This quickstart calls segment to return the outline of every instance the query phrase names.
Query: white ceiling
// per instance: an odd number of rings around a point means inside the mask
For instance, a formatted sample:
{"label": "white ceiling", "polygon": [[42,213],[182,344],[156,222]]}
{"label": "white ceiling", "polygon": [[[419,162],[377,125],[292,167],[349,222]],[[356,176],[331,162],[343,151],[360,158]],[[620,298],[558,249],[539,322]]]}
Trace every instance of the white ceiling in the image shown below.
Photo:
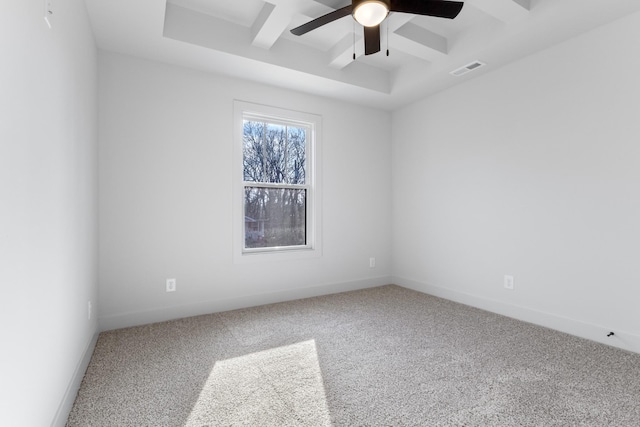
{"label": "white ceiling", "polygon": [[[143,0],[85,0],[98,45],[101,49],[247,79],[389,110],[393,110],[417,100],[629,14],[640,11],[640,0],[466,0],[459,16],[453,20],[397,13],[392,13],[382,25],[382,51],[373,55],[363,56],[362,28],[348,16],[299,37],[288,30],[348,4],[349,0]],[[488,65],[461,77],[453,77],[449,72],[475,60],[482,61]],[[357,59],[353,61],[354,37]],[[387,44],[391,55],[386,56]]]}

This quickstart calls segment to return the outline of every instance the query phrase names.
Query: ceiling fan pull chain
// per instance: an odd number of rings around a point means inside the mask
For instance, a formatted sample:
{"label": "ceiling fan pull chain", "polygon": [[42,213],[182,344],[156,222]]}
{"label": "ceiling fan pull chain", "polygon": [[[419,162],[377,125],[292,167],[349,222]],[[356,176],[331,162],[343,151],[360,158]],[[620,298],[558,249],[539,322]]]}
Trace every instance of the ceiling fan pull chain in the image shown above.
{"label": "ceiling fan pull chain", "polygon": [[386,33],[387,31],[386,40],[387,46],[386,53],[387,58],[389,55],[389,25],[390,17],[389,17],[386,22]]}
{"label": "ceiling fan pull chain", "polygon": [[354,19],[353,24],[353,58],[354,62],[356,60],[355,43],[355,21]]}

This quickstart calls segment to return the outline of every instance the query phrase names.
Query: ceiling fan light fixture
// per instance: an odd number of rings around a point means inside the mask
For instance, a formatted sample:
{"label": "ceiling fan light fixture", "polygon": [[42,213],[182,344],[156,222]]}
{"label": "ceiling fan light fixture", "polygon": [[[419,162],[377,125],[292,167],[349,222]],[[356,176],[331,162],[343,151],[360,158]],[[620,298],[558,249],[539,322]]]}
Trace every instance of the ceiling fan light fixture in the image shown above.
{"label": "ceiling fan light fixture", "polygon": [[378,0],[361,0],[359,1],[353,1],[353,17],[357,22],[366,27],[373,27],[379,25],[388,15],[390,7],[390,1]]}

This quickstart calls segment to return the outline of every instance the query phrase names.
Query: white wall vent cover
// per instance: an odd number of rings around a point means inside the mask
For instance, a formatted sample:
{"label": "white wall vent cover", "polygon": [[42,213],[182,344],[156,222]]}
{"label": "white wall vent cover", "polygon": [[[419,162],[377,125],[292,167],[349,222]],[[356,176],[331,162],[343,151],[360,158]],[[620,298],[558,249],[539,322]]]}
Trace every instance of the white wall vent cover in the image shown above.
{"label": "white wall vent cover", "polygon": [[450,72],[451,75],[457,76],[461,76],[467,73],[475,70],[487,64],[484,63],[476,60],[464,66]]}

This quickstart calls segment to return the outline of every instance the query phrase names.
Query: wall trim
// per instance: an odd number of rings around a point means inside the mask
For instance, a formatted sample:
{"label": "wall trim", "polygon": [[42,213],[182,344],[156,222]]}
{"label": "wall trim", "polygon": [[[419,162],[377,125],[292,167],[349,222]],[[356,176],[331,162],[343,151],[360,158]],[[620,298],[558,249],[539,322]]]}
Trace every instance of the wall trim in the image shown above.
{"label": "wall trim", "polygon": [[[424,293],[488,311],[569,334],[575,336],[640,354],[640,336],[614,328],[601,325],[583,322],[578,320],[555,314],[541,311],[484,297],[428,284],[415,280],[397,276],[392,276],[393,284]],[[615,335],[611,337],[606,337],[610,331],[614,331]]]}
{"label": "wall trim", "polygon": [[89,341],[78,364],[70,381],[64,396],[59,406],[55,416],[51,424],[51,427],[63,427],[66,425],[68,417],[76,398],[79,389],[94,351],[100,333],[96,331]]}
{"label": "wall trim", "polygon": [[262,305],[344,292],[387,285],[392,283],[392,278],[388,276],[377,277],[346,282],[334,283],[260,293],[235,297],[219,299],[131,312],[118,313],[99,317],[98,322],[100,331],[105,331],[177,319]]}

